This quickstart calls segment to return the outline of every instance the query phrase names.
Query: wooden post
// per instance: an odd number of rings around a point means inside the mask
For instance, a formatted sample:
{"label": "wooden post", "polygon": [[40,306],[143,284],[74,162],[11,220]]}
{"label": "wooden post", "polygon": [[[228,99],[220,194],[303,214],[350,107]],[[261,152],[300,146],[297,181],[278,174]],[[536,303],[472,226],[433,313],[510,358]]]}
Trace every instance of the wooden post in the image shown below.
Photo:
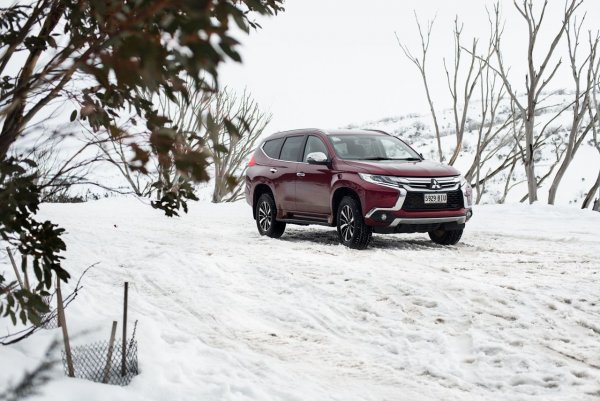
{"label": "wooden post", "polygon": [[128,282],[124,282],[124,299],[123,320],[123,324],[122,347],[122,354],[121,371],[121,375],[124,376],[127,374],[126,358],[127,352],[127,322],[128,300]]}
{"label": "wooden post", "polygon": [[108,383],[110,372],[114,345],[117,326],[117,321],[113,321],[109,344],[107,359],[105,367],[103,379],[103,383]]}
{"label": "wooden post", "polygon": [[70,344],[65,317],[63,300],[60,285],[60,280],[57,276],[57,282],[56,289],[58,308],[58,320],[62,330],[63,337],[67,362],[68,374],[69,377],[74,377],[74,370],[72,357]]}
{"label": "wooden post", "polygon": [[62,327],[62,323],[60,317],[59,318],[58,313],[59,306],[62,302],[59,299],[57,294],[56,300],[57,302],[57,327],[60,328]]}
{"label": "wooden post", "polygon": [[23,281],[22,281],[20,273],[19,274],[18,269],[12,254],[9,247],[6,247],[6,250],[10,259],[12,265],[14,270],[21,289],[25,289]]}
{"label": "wooden post", "polygon": [[22,258],[21,269],[23,273],[24,277],[24,281],[25,289],[28,291],[30,291],[30,284],[27,271],[27,255],[22,255]]}

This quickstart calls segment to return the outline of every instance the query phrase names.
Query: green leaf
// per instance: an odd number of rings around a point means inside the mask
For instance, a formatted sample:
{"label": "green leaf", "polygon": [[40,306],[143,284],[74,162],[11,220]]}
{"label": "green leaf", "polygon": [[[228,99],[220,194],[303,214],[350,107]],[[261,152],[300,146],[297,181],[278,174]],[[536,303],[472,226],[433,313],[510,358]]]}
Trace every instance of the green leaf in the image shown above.
{"label": "green leaf", "polygon": [[70,116],[70,122],[72,122],[76,120],[77,116],[77,110],[73,110]]}
{"label": "green leaf", "polygon": [[57,48],[57,44],[55,40],[52,36],[48,36],[47,38],[47,42],[49,46],[56,49]]}

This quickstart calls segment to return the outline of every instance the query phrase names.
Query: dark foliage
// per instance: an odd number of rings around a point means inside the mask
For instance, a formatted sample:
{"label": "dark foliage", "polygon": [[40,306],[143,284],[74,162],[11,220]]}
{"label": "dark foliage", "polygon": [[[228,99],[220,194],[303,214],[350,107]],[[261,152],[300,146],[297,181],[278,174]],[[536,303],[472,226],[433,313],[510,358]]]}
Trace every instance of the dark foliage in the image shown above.
{"label": "dark foliage", "polygon": [[[205,91],[216,91],[218,65],[228,59],[239,61],[238,42],[230,34],[232,22],[246,32],[258,27],[252,15],[273,15],[283,10],[283,0],[35,0],[0,8],[0,237],[33,259],[32,267],[40,284],[28,291],[5,285],[0,292],[0,312],[5,316],[35,322],[44,311],[41,298],[52,284],[52,276],[67,282],[69,275],[61,266],[59,253],[66,248],[60,237],[64,230],[48,221],[38,222],[33,217],[38,209],[40,194],[35,175],[26,172],[29,161],[9,158],[11,147],[55,100],[68,100],[77,106],[69,114],[70,122],[82,121],[95,131],[104,130],[114,139],[133,138],[129,143],[134,154],[129,167],[144,173],[151,157],[168,166],[175,166],[182,176],[182,184],[171,189],[152,205],[170,216],[187,209],[187,201],[196,199],[190,182],[207,180],[207,153],[177,145],[183,134],[147,100],[149,94],[162,93],[174,101],[177,94],[185,103],[189,99],[183,76],[191,78],[196,88]],[[120,122],[133,118],[132,130],[145,130],[144,141],[136,141],[134,133],[123,129]]]}
{"label": "dark foliage", "polygon": [[[67,248],[59,236],[65,231],[49,221],[39,222],[33,218],[39,207],[39,189],[35,183],[36,175],[28,172],[28,167],[32,167],[32,162],[26,160],[20,161],[13,158],[9,158],[0,163],[0,236],[4,241],[18,246],[20,253],[30,255],[33,260],[33,270],[39,283],[37,287],[30,290],[24,289],[0,291],[0,315],[4,317],[10,317],[15,324],[18,316],[23,323],[30,321],[34,323],[39,323],[40,315],[49,311],[47,306],[41,298],[48,295],[47,290],[51,288],[54,273],[62,280],[68,280],[69,274],[61,267],[60,263],[62,258],[59,253]],[[0,285],[5,280],[0,275]]]}

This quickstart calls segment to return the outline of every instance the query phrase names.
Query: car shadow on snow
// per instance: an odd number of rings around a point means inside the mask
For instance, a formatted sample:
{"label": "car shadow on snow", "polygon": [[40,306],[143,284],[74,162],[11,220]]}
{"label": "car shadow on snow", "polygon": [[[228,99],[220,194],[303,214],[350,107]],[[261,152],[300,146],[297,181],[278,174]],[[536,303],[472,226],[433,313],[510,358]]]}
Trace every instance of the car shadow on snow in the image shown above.
{"label": "car shadow on snow", "polygon": [[[469,245],[459,243],[454,246],[441,246],[430,241],[427,237],[412,238],[409,236],[414,234],[407,234],[381,235],[375,234],[372,241],[369,245],[369,249],[419,250],[431,250],[435,249],[444,250],[458,250],[464,247],[469,247]],[[329,245],[337,245],[341,246],[336,230],[317,229],[313,230],[288,228],[285,233],[280,239],[281,241],[294,242],[309,242],[314,244]]]}
{"label": "car shadow on snow", "polygon": [[427,238],[412,238],[407,235],[397,234],[395,235],[374,235],[369,247],[376,249],[416,250],[421,250],[444,249],[455,248],[459,246],[447,247],[436,244],[431,241]]}
{"label": "car shadow on snow", "polygon": [[284,235],[279,239],[283,241],[296,242],[311,242],[324,245],[340,245],[338,238],[336,230],[325,230],[321,229],[313,230],[287,228]]}

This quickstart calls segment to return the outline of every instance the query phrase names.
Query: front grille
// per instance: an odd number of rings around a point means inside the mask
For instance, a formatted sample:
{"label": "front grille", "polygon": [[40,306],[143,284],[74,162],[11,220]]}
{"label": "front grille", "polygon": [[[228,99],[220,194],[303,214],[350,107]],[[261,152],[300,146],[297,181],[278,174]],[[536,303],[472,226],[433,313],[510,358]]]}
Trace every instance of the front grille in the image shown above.
{"label": "front grille", "polygon": [[435,181],[439,187],[433,189],[449,190],[456,189],[459,183],[459,177],[436,177],[432,178],[414,177],[404,177],[399,179],[400,184],[408,187],[407,190],[411,188],[417,190],[428,190],[432,189],[432,183]]}
{"label": "front grille", "polygon": [[405,200],[402,209],[415,211],[418,210],[436,210],[459,209],[464,207],[463,196],[461,190],[447,192],[447,203],[443,204],[424,204],[424,193],[416,192],[408,192]]}

